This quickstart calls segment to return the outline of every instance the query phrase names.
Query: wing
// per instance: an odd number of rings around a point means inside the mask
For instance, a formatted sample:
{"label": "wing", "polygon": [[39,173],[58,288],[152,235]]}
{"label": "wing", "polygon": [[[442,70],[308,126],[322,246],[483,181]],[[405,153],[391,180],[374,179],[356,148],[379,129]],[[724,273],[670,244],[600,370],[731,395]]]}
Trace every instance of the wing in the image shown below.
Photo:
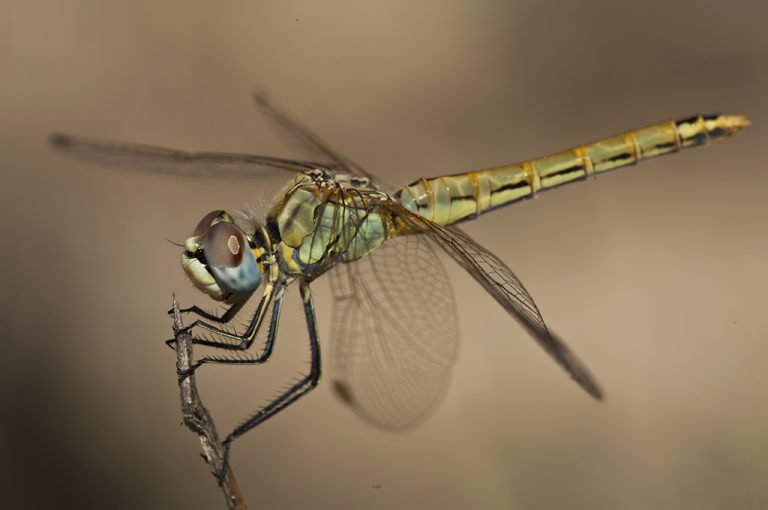
{"label": "wing", "polygon": [[427,415],[439,400],[447,386],[458,349],[458,333],[453,295],[447,275],[427,237],[407,236],[386,241],[372,253],[354,262],[338,266],[329,272],[335,301],[333,310],[332,357],[334,387],[341,398],[368,422],[386,429],[397,430],[405,428]]}
{"label": "wing", "polygon": [[353,175],[366,177],[377,182],[381,182],[378,178],[347,157],[333,149],[311,130],[287,113],[275,107],[264,93],[255,93],[254,99],[261,112],[272,124],[278,132],[282,133],[299,148],[310,153],[313,158],[331,162],[330,166],[336,170],[349,173]]}
{"label": "wing", "polygon": [[75,137],[63,134],[53,134],[50,139],[51,145],[62,154],[84,161],[101,165],[133,170],[142,170],[157,173],[198,177],[253,178],[264,176],[266,172],[273,172],[279,170],[295,173],[317,168],[328,168],[323,164],[256,155],[209,152],[186,152],[152,146]]}
{"label": "wing", "polygon": [[265,117],[281,132],[286,134],[299,146],[324,162],[294,160],[259,155],[209,152],[188,152],[152,146],[79,137],[58,133],[52,135],[49,140],[53,148],[64,155],[80,160],[104,166],[191,177],[246,178],[262,177],[277,169],[295,173],[318,168],[349,173],[379,182],[374,176],[352,161],[329,147],[320,138],[287,114],[275,108],[264,95],[256,95],[255,99]]}
{"label": "wing", "polygon": [[563,341],[549,331],[535,302],[523,285],[506,264],[459,229],[439,225],[408,210],[394,200],[383,202],[382,207],[388,208],[402,224],[406,231],[425,234],[436,242],[460,265],[491,294],[506,311],[520,322],[546,352],[559,363],[580,386],[596,399],[602,399],[602,391],[589,371]]}

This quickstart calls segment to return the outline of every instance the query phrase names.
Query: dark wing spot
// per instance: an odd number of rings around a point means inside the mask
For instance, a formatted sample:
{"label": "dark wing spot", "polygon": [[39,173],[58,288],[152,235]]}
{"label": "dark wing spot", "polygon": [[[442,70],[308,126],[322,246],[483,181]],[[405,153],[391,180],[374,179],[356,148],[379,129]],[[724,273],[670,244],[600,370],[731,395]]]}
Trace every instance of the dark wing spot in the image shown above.
{"label": "dark wing spot", "polygon": [[348,386],[344,383],[335,379],[332,383],[332,388],[337,397],[341,399],[344,403],[350,405],[354,403],[354,399]]}

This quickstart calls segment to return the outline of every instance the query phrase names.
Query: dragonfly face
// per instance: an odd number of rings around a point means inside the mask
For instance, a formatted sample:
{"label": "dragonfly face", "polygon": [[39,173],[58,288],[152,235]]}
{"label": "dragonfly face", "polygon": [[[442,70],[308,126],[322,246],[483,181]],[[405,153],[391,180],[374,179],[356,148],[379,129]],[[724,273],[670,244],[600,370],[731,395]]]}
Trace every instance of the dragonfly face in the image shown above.
{"label": "dragonfly face", "polygon": [[209,213],[199,222],[192,235],[185,242],[185,249],[181,257],[182,267],[196,288],[207,294],[216,300],[231,302],[253,293],[260,285],[263,267],[260,261],[262,249],[256,245],[255,240],[235,224],[231,216],[223,210],[217,210]]}

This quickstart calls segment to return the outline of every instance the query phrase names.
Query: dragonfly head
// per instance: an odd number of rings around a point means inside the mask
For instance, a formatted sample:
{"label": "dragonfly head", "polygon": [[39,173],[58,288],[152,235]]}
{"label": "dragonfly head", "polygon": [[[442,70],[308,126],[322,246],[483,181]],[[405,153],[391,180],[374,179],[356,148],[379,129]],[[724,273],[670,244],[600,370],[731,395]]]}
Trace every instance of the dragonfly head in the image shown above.
{"label": "dragonfly head", "polygon": [[261,259],[264,250],[256,244],[252,236],[247,235],[234,221],[230,215],[221,209],[209,213],[198,223],[192,235],[185,242],[185,249],[181,257],[182,267],[196,288],[219,301],[236,301],[254,292],[260,284],[262,272],[264,268]]}

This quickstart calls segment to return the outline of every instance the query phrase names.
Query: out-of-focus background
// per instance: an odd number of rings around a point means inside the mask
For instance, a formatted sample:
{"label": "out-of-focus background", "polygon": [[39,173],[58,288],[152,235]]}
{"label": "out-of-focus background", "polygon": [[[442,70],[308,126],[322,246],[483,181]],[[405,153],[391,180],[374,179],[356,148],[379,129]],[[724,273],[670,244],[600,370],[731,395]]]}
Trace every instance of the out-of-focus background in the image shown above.
{"label": "out-of-focus background", "polygon": [[[512,206],[465,227],[472,235],[510,264],[534,295],[545,317],[591,367],[608,393],[604,403],[592,402],[467,275],[449,264],[459,310],[463,348],[445,402],[429,421],[401,435],[371,429],[347,410],[325,383],[304,400],[235,443],[232,462],[251,508],[621,508],[768,508],[768,235],[768,157],[768,43],[766,2],[587,1],[549,4],[532,0],[473,2],[222,2],[205,5],[180,1],[112,3],[82,0],[0,3],[0,113],[3,359],[0,390],[2,497],[6,508],[221,508],[221,496],[199,455],[196,437],[181,427],[174,355],[161,342],[172,334],[167,311],[174,290],[183,304],[207,303],[186,281],[178,263],[179,249],[163,239],[182,241],[204,213],[219,208],[261,207],[271,191],[258,181],[191,180],[98,168],[56,156],[45,144],[49,132],[59,131],[187,149],[293,154],[258,116],[249,94],[259,86],[345,153],[392,183],[485,167],[538,156],[632,128],[696,113],[747,113],[756,125],[725,143],[656,160]],[[260,368],[205,367],[197,380],[223,433],[306,366],[306,336],[297,296],[291,292],[272,364]],[[327,281],[315,285],[322,345],[328,353],[330,297]]]}

